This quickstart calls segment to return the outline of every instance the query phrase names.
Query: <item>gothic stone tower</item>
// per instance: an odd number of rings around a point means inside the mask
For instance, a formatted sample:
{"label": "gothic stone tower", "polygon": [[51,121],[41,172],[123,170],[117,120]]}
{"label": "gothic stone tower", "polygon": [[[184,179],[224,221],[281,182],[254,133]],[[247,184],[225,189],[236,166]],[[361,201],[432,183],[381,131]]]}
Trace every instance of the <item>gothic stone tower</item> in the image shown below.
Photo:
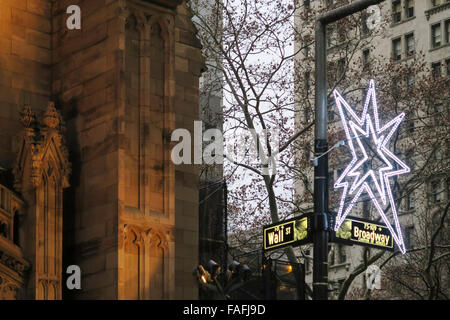
{"label": "gothic stone tower", "polygon": [[[10,215],[0,210],[0,220],[8,223],[7,237],[0,236],[0,249],[14,257],[14,268],[0,260],[0,276],[11,283],[2,298],[53,299],[197,299],[197,286],[192,275],[192,269],[198,262],[198,168],[193,165],[175,166],[170,160],[170,134],[176,128],[185,128],[192,132],[194,120],[198,119],[198,82],[204,63],[199,43],[185,3],[178,0],[42,0],[14,1],[0,0],[0,166],[14,173],[14,183],[0,182],[6,194],[10,194]],[[65,271],[67,266],[76,264],[82,269],[81,290],[68,291],[65,287]],[[66,25],[68,5],[78,5],[81,10],[81,30],[69,30]]]}

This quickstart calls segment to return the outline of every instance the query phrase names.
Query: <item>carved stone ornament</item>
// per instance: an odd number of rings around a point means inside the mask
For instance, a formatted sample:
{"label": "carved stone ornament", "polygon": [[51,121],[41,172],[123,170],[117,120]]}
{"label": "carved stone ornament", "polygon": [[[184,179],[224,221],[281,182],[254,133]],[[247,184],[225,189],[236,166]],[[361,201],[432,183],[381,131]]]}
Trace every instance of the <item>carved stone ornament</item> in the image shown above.
{"label": "carved stone ornament", "polygon": [[0,300],[16,300],[17,293],[19,289],[18,285],[14,283],[3,277],[0,277]]}
{"label": "carved stone ornament", "polygon": [[167,248],[171,233],[169,232],[164,233],[155,229],[151,227],[144,228],[133,225],[129,225],[125,224],[123,230],[124,242],[128,244],[128,242],[141,244],[144,243],[153,247],[158,247]]}
{"label": "carved stone ornament", "polygon": [[55,107],[53,102],[49,102],[48,107],[44,115],[44,117],[43,121],[46,126],[50,128],[57,128],[57,127],[60,123],[60,116],[58,112]]}
{"label": "carved stone ornament", "polygon": [[24,106],[23,110],[20,113],[21,116],[20,121],[25,128],[29,128],[36,122],[36,118],[35,114],[29,106]]}
{"label": "carved stone ornament", "polygon": [[[53,102],[49,102],[48,106],[41,123],[37,122],[35,114],[29,106],[25,106],[21,113],[20,121],[24,127],[19,143],[19,149],[17,159],[13,171],[15,178],[14,187],[18,192],[22,192],[22,182],[24,178],[30,179],[34,187],[39,186],[43,175],[44,163],[53,159],[57,168],[52,168],[54,173],[57,174],[62,183],[62,187],[65,188],[69,186],[69,176],[71,172],[71,165],[68,159],[68,151],[64,143],[63,132],[65,128],[61,117]],[[31,168],[30,177],[23,177],[24,169],[29,164]],[[31,164],[26,162],[31,160]]]}

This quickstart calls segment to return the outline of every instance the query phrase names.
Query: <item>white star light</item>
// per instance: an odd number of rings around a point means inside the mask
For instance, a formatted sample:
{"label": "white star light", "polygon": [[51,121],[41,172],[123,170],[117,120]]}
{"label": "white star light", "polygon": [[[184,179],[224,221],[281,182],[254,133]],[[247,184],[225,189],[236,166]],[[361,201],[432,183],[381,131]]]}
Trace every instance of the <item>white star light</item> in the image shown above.
{"label": "white star light", "polygon": [[[356,114],[337,90],[334,90],[334,96],[341,120],[353,158],[351,162],[345,169],[334,185],[334,188],[343,188],[343,190],[335,225],[333,230],[337,231],[358,200],[363,191],[366,191],[389,230],[402,254],[406,252],[395,204],[390,186],[389,179],[391,177],[410,172],[410,168],[387,149],[387,145],[396,130],[406,114],[402,113],[390,121],[380,128],[375,91],[375,83],[371,79],[365,102],[364,108],[360,117]],[[377,154],[383,161],[385,165],[378,169],[376,173],[372,168],[363,172],[362,166],[368,159],[365,149],[360,139],[360,136],[371,137]],[[389,201],[394,221],[394,227],[388,220],[380,203],[374,194],[368,183],[369,177],[371,177],[383,206],[387,203],[386,194]],[[353,140],[355,139],[362,153],[362,158],[358,158],[354,147]],[[348,176],[354,178],[353,183],[349,186],[349,182],[344,179]],[[372,105],[373,117],[368,113],[368,108],[370,104]],[[395,170],[391,163],[392,161],[396,163],[400,169]],[[344,202],[348,195],[353,197],[349,203]],[[351,119],[347,120],[344,112],[344,108]],[[365,130],[362,128],[365,124]],[[375,124],[371,121],[374,120]]]}

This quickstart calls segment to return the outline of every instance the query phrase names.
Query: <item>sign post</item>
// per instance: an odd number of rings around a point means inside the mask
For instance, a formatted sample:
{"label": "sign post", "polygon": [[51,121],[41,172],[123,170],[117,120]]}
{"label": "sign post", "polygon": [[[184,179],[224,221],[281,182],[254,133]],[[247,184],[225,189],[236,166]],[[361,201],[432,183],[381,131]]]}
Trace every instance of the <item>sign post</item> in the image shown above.
{"label": "sign post", "polygon": [[[297,246],[312,242],[314,232],[312,222],[311,224],[312,215],[303,215],[305,216],[296,217],[263,227],[263,283],[265,295],[269,296],[267,292],[271,292],[269,288],[272,284],[270,276],[271,265],[270,260],[266,260],[264,253],[269,251],[283,248],[289,246]],[[352,216],[347,216],[336,231],[331,227],[326,231],[330,242],[337,243],[341,243],[345,245],[356,245],[365,246],[392,251],[398,249],[395,245],[394,239],[388,227],[384,224],[370,220]],[[303,264],[298,264],[295,269],[297,273],[297,281],[298,299],[304,300],[305,272]],[[336,213],[329,213],[329,220],[330,226],[335,226]]]}

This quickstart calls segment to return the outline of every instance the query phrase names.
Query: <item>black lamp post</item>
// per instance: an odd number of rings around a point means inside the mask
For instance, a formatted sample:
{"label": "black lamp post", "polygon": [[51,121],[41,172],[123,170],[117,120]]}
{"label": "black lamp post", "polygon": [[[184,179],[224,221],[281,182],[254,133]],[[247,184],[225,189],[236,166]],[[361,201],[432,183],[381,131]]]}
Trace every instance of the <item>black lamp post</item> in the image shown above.
{"label": "black lamp post", "polygon": [[325,154],[328,149],[327,134],[327,86],[326,75],[327,77],[326,60],[327,53],[326,44],[326,26],[355,13],[364,10],[370,6],[378,4],[386,0],[360,0],[327,12],[320,16],[316,19],[315,36],[315,72],[316,76],[315,89],[315,156],[318,161],[314,163],[315,167],[314,174],[314,213],[312,216],[314,249],[313,266],[313,299],[326,300],[328,289],[328,264],[327,260],[328,250],[328,217],[329,213],[328,204],[328,156]]}

